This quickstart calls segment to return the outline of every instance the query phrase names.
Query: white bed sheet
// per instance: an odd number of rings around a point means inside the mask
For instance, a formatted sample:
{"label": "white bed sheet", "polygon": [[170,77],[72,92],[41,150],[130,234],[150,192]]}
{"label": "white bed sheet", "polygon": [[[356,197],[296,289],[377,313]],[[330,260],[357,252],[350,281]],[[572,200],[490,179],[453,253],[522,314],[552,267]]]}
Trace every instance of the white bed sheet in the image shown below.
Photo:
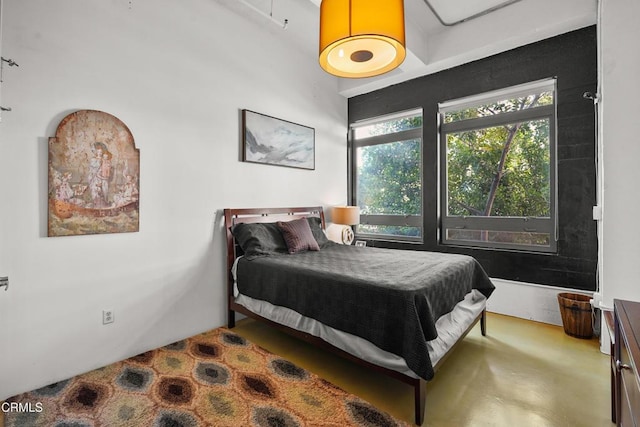
{"label": "white bed sheet", "polygon": [[[404,359],[397,355],[381,349],[369,341],[357,336],[329,327],[314,319],[303,316],[299,313],[288,308],[274,305],[266,301],[255,299],[239,293],[237,285],[233,285],[235,301],[256,314],[280,324],[311,334],[324,340],[336,347],[369,362],[404,374],[414,378],[419,378],[407,365]],[[429,354],[433,367],[460,338],[486,306],[486,297],[474,289],[448,313],[439,318],[436,322],[437,338],[428,342]],[[238,258],[236,259],[232,271],[235,279]]]}

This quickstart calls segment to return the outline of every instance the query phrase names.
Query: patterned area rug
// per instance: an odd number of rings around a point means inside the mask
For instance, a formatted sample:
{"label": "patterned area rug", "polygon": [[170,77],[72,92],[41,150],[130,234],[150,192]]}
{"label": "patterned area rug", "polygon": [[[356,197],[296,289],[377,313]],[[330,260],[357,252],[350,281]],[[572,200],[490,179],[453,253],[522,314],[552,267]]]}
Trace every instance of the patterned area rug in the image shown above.
{"label": "patterned area rug", "polygon": [[281,358],[266,351],[224,328],[219,328],[161,348],[147,352],[121,362],[8,399],[31,411],[6,413],[6,427],[42,426],[73,427],[98,426],[147,426],[170,427],[216,426],[250,426],[273,427],[306,426],[409,426],[378,410],[368,403],[336,387],[315,375]]}

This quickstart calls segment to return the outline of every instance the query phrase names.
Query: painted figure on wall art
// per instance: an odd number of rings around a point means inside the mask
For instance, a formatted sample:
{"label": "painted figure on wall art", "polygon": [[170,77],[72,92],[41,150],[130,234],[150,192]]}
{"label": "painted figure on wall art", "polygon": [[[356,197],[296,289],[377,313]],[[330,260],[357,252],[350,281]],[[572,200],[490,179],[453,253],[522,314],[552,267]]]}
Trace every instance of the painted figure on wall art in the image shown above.
{"label": "painted figure on wall art", "polygon": [[125,124],[117,118],[107,113],[93,110],[81,110],[66,116],[58,126],[55,137],[49,138],[49,195],[48,236],[56,236],[133,232],[139,231],[139,151],[135,146],[134,138]]}

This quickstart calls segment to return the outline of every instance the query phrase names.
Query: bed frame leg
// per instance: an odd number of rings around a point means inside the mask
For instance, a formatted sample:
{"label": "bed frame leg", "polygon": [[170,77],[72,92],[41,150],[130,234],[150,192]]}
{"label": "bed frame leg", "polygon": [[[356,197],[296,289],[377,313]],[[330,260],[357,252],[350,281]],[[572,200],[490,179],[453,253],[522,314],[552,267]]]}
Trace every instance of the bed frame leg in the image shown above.
{"label": "bed frame leg", "polygon": [[426,402],[426,381],[422,379],[417,379],[416,383],[414,383],[415,409],[415,419],[416,425],[421,426],[424,421],[425,410]]}
{"label": "bed frame leg", "polygon": [[481,320],[481,332],[482,336],[486,336],[486,309],[482,311]]}
{"label": "bed frame leg", "polygon": [[228,323],[227,325],[229,329],[231,329],[235,327],[235,311],[234,311],[230,309],[228,311]]}

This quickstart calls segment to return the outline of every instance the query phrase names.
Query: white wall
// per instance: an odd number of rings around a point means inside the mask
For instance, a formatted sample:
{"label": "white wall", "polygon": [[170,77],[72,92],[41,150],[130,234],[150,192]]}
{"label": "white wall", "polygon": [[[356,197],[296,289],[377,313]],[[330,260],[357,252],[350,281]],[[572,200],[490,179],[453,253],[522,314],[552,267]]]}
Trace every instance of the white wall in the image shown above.
{"label": "white wall", "polygon": [[[316,58],[308,58],[296,39],[294,19],[286,32],[235,2],[215,0],[55,0],[4,0],[2,57],[15,59],[20,68],[5,68],[1,103],[14,111],[3,114],[0,130],[0,276],[9,275],[9,291],[0,290],[0,399],[84,372],[223,324],[225,320],[225,280],[221,209],[231,207],[337,204],[346,202],[346,100],[337,94],[337,81],[320,70]],[[98,109],[116,116],[130,128],[141,154],[140,229],[138,233],[47,238],[47,142],[64,116],[79,109]],[[316,171],[240,163],[240,110],[246,108],[316,128]],[[287,0],[287,9],[316,14],[316,5],[298,0]],[[116,323],[102,326],[102,309],[114,309]]]}
{"label": "white wall", "polygon": [[600,33],[600,73],[602,152],[601,150],[603,220],[601,226],[601,264],[600,277],[604,304],[612,308],[614,298],[640,301],[640,281],[638,271],[640,256],[640,229],[637,225],[640,212],[640,195],[637,188],[640,177],[640,119],[640,50],[637,45],[640,40],[640,27],[637,23],[637,18],[640,14],[640,2],[636,0],[601,0]]}
{"label": "white wall", "polygon": [[487,302],[487,310],[491,312],[559,326],[563,325],[557,294],[566,292],[584,294],[591,298],[592,293],[573,289],[505,280],[496,278],[491,278],[496,288]]}

